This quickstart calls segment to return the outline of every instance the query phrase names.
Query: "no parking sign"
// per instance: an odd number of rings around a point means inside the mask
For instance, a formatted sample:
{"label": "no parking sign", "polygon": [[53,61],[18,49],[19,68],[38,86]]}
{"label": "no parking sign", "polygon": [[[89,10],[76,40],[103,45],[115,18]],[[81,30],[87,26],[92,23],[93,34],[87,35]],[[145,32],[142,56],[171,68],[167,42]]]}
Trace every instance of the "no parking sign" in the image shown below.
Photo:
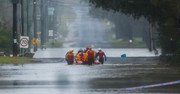
{"label": "no parking sign", "polygon": [[29,44],[29,37],[27,36],[21,36],[20,39],[20,48],[28,48]]}

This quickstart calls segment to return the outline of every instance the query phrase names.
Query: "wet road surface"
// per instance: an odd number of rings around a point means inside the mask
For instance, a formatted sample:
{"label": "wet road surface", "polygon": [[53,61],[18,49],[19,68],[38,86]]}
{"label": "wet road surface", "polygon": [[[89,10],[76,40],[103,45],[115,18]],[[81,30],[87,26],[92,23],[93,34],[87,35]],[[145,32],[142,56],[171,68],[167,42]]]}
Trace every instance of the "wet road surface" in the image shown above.
{"label": "wet road surface", "polygon": [[[131,90],[127,90],[132,87],[136,87],[156,84],[169,82],[176,81],[180,79],[180,74],[179,67],[176,68],[172,67],[159,66],[157,62],[152,59],[143,58],[145,57],[154,56],[154,53],[148,52],[148,49],[111,49],[105,39],[106,36],[104,35],[107,29],[100,20],[93,18],[88,15],[89,9],[83,5],[68,5],[71,6],[75,13],[77,18],[68,26],[69,32],[67,39],[70,39],[64,41],[72,41],[65,43],[63,46],[67,48],[58,48],[42,50],[38,50],[33,58],[37,59],[36,63],[14,65],[10,64],[5,65],[5,64],[0,65],[0,94],[130,94],[165,94],[180,93],[180,85],[176,84],[165,86],[150,88],[144,88]],[[63,58],[69,47],[85,47],[92,44],[96,47],[109,47],[102,49],[106,51],[107,56],[109,57],[107,62],[103,65],[95,65],[91,66],[83,65],[67,65]],[[120,58],[121,54],[127,54],[128,58],[122,59]],[[74,48],[75,52],[80,48]],[[138,59],[133,57],[143,57]],[[85,41],[82,37],[86,37]],[[101,35],[100,37],[97,35]],[[97,48],[94,49],[97,50]]]}
{"label": "wet road surface", "polygon": [[107,38],[107,31],[111,31],[110,28],[106,28],[108,27],[106,23],[104,21],[97,18],[93,17],[89,14],[89,10],[90,8],[89,3],[85,2],[78,2],[78,4],[73,4],[67,7],[73,8],[72,9],[72,10],[76,16],[75,20],[71,22],[68,22],[67,29],[68,27],[68,34],[65,39],[63,46],[64,47],[84,47],[89,46],[102,47],[102,44],[104,48],[111,47],[114,46],[110,44],[108,39]]}
{"label": "wet road surface", "polygon": [[138,58],[140,59],[133,58],[124,60],[115,58],[111,58],[103,65],[95,65],[91,66],[83,65],[68,65],[60,59],[42,59],[47,62],[32,63],[21,65],[12,65],[14,64],[2,65],[0,67],[0,94],[58,94],[130,94],[128,93],[135,94],[162,94],[169,93],[167,94],[178,93],[180,92],[180,85],[178,84],[158,87],[142,89],[126,90],[128,88],[132,87],[136,87],[144,85],[148,85],[161,83],[173,81],[176,81],[180,79],[178,69],[174,68],[164,67],[157,65],[157,62],[150,58]]}
{"label": "wet road surface", "polygon": [[[147,48],[102,48],[103,52],[104,50],[108,58],[109,57],[118,57],[120,58],[122,54],[126,54],[128,58],[129,57],[151,57],[158,56],[153,53],[155,52],[149,52]],[[76,53],[80,48],[68,47],[70,48],[48,48],[45,50],[41,50],[39,49],[34,56],[34,58],[64,58],[64,57],[68,50],[72,48],[74,49],[74,53]],[[93,48],[93,50],[97,52],[98,50],[98,48]],[[85,49],[85,47],[82,47],[82,49]]]}

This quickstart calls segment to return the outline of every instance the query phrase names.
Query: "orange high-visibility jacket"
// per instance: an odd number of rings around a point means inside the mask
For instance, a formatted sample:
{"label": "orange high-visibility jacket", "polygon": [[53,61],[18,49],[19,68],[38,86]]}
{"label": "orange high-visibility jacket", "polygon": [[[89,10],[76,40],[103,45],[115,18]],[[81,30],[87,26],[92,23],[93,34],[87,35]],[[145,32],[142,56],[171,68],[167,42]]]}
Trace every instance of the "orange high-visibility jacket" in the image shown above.
{"label": "orange high-visibility jacket", "polygon": [[87,53],[83,53],[83,62],[89,61],[88,60]]}
{"label": "orange high-visibility jacket", "polygon": [[81,53],[78,53],[76,57],[77,59],[77,61],[84,61],[82,62],[87,61],[87,54],[85,53],[79,52]]}
{"label": "orange high-visibility jacket", "polygon": [[68,52],[65,57],[66,57],[66,60],[70,61],[74,61],[74,54],[69,52]]}
{"label": "orange high-visibility jacket", "polygon": [[83,59],[83,53],[81,52],[79,52],[76,57],[77,59],[77,61],[82,61]]}
{"label": "orange high-visibility jacket", "polygon": [[88,50],[87,53],[88,56],[86,57],[91,58],[95,58],[96,56],[96,52],[92,50]]}

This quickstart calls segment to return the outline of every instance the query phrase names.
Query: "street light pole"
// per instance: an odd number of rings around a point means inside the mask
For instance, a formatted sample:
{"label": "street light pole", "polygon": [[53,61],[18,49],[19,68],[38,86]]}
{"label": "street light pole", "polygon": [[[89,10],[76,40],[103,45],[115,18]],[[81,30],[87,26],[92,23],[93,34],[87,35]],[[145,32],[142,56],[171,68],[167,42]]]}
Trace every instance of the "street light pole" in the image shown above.
{"label": "street light pole", "polygon": [[[37,12],[36,7],[37,9],[36,5],[37,7],[37,0],[33,0],[33,11],[34,25],[34,39],[38,40],[37,39]],[[34,52],[38,51],[37,50],[37,43],[35,43],[34,46]]]}
{"label": "street light pole", "polygon": [[27,36],[29,36],[29,41],[30,39],[29,43],[29,47],[28,52],[32,51],[31,50],[31,38],[30,25],[30,0],[28,0],[26,1],[27,5]]}
{"label": "street light pole", "polygon": [[19,2],[19,0],[12,0],[13,6],[13,56],[17,56],[18,51],[17,46],[18,48],[17,41],[17,5]]}
{"label": "street light pole", "polygon": [[46,5],[47,7],[46,3],[47,5],[47,0],[41,0],[41,47],[44,48],[45,47],[46,39],[46,35],[47,25],[46,27],[47,23],[47,12],[46,14],[47,10]]}
{"label": "street light pole", "polygon": [[45,28],[44,30],[44,19],[45,21],[44,16],[44,0],[41,0],[41,47],[43,47],[44,43],[44,37],[43,39],[44,32]]}

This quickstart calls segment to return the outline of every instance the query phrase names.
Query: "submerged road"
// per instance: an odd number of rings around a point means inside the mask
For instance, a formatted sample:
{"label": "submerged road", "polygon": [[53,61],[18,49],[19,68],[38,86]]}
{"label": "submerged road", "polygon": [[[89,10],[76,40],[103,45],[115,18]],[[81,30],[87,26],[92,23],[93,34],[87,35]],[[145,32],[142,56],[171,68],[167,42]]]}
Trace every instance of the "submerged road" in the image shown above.
{"label": "submerged road", "polygon": [[[45,50],[38,50],[33,57],[35,62],[27,64],[4,64],[0,65],[0,94],[130,94],[171,94],[180,93],[180,86],[179,82],[180,78],[180,74],[179,67],[174,67],[159,65],[157,59],[147,57],[155,57],[154,53],[148,52],[148,49],[118,49],[110,48],[111,46],[107,43],[105,34],[106,30],[100,20],[93,18],[88,15],[88,9],[87,4],[79,5],[68,4],[75,11],[76,17],[75,21],[71,23],[68,27],[69,33],[66,40],[64,40],[68,42],[63,45],[66,48],[48,48]],[[98,48],[99,47],[108,47],[102,49],[105,51],[108,58],[104,65],[95,65],[91,66],[85,65],[67,65],[64,59],[65,54],[71,47],[78,47],[73,49],[75,53],[80,49],[79,47],[85,47],[92,44],[97,48],[92,48],[97,51]],[[128,58],[120,58],[121,54],[126,54]],[[65,2],[69,0],[63,0]],[[86,36],[86,39],[82,38]]]}
{"label": "submerged road", "polygon": [[[158,56],[153,53],[155,52],[149,52],[147,48],[102,48],[103,52],[104,50],[107,56],[108,57],[115,57],[120,58],[122,54],[126,54],[128,58],[129,57],[154,57]],[[38,50],[34,56],[34,58],[64,58],[64,57],[68,50],[72,48],[74,49],[74,53],[75,53],[80,49],[86,49],[84,48],[75,48],[71,47],[69,48],[49,48],[45,50]],[[93,50],[97,52],[98,50],[98,48],[93,48]]]}
{"label": "submerged road", "polygon": [[[36,63],[24,64],[10,64],[4,65],[6,64],[0,66],[0,94],[58,94],[130,94],[128,93],[135,94],[171,94],[180,93],[180,83],[174,83],[171,81],[177,81],[180,79],[179,72],[179,67],[174,67],[160,66],[157,61],[153,58],[147,58],[143,57],[139,58],[125,58],[123,59],[115,57],[109,57],[107,62],[103,65],[95,65],[91,66],[85,65],[67,65],[63,58],[56,58],[50,59],[52,58],[40,58],[42,59],[37,58],[35,59]],[[52,53],[53,49],[47,49],[45,50],[40,50],[34,55],[36,56],[40,55],[40,52],[42,57],[47,55],[41,53]],[[164,85],[168,83],[167,82],[172,84]],[[61,56],[61,53],[58,55]]]}

